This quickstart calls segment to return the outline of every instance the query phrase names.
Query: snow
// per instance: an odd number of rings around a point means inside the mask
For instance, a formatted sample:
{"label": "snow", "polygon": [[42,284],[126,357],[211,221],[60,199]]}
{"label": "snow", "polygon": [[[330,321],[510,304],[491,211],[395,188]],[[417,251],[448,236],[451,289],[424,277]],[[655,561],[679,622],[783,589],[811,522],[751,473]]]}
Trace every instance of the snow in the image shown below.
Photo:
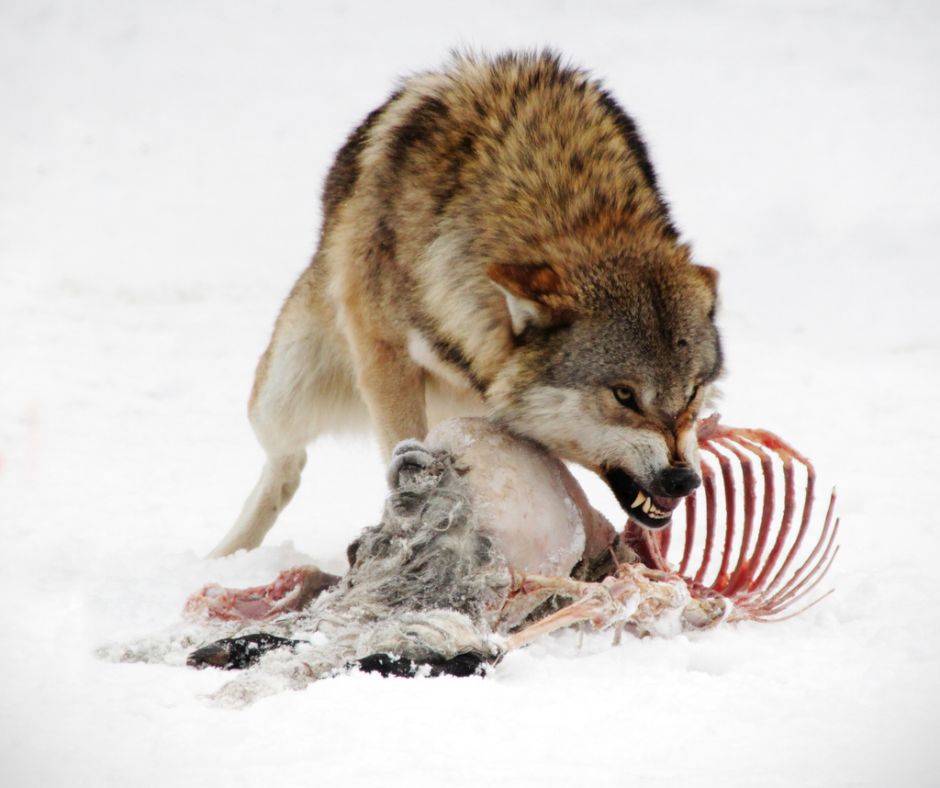
{"label": "snow", "polygon": [[[406,784],[767,785],[931,785],[938,766],[934,712],[940,698],[940,622],[934,596],[940,521],[934,505],[940,353],[938,230],[940,9],[930,2],[635,2],[317,3],[289,2],[11,2],[0,7],[0,528],[0,688],[0,783],[13,786]],[[821,471],[820,490],[838,481],[843,548],[829,579],[838,592],[803,616],[777,625],[738,625],[671,639],[624,640],[564,633],[512,655],[488,679],[402,680],[349,674],[236,711],[215,709],[203,699],[228,677],[169,666],[109,664],[92,657],[98,644],[159,632],[178,621],[184,598],[207,582],[251,586],[305,560],[341,572],[347,541],[380,516],[384,466],[371,442],[346,435],[314,448],[297,497],[260,550],[213,562],[202,557],[228,529],[262,464],[243,412],[252,374],[280,302],[314,247],[321,177],[350,127],[389,92],[397,74],[436,65],[454,44],[495,49],[551,44],[604,77],[643,129],[677,220],[701,260],[720,268],[727,371],[721,408],[728,423],[770,427],[811,457]],[[616,503],[600,482],[580,474],[595,504],[618,523]]]}

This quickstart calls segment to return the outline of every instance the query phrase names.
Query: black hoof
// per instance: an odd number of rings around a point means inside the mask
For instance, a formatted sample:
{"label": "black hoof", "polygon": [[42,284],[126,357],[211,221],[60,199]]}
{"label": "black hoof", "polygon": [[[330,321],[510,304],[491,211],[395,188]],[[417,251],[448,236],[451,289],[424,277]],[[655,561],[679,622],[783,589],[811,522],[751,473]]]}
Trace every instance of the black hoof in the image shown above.
{"label": "black hoof", "polygon": [[292,648],[302,642],[279,637],[264,633],[257,633],[239,637],[219,640],[193,651],[187,658],[187,665],[196,668],[214,667],[226,670],[245,669],[257,663],[263,654],[276,649],[288,647]]}
{"label": "black hoof", "polygon": [[479,675],[485,675],[487,660],[477,654],[470,652],[457,655],[451,659],[433,658],[421,661],[385,654],[374,654],[363,658],[352,664],[364,672],[377,672],[384,677],[395,676],[412,678],[420,673],[432,676],[448,675],[460,677]]}

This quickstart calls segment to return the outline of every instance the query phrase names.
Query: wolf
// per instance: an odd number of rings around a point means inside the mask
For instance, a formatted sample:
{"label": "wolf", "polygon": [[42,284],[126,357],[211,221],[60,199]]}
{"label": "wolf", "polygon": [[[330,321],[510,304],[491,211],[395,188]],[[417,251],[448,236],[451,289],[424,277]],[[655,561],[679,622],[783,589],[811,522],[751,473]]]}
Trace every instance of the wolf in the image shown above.
{"label": "wolf", "polygon": [[410,76],[348,136],[328,174],[322,196],[323,220],[317,251],[286,299],[258,365],[249,402],[249,420],[267,457],[261,476],[233,527],[210,554],[215,557],[258,546],[298,487],[308,445],[323,433],[370,424],[386,457],[400,440],[424,437],[430,425],[450,416],[485,414],[509,430],[605,477],[623,509],[647,528],[665,527],[679,501],[700,484],[695,421],[722,369],[721,342],[716,324],[717,272],[694,261],[673,222],[638,128],[598,80],[549,51],[482,57],[457,53],[444,69]]}

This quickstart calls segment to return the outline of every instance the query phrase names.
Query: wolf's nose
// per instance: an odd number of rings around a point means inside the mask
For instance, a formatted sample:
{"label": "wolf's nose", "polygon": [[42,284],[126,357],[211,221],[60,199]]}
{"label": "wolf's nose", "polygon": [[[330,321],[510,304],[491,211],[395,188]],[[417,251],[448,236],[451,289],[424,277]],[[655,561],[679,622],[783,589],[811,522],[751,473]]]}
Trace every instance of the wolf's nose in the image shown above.
{"label": "wolf's nose", "polygon": [[701,479],[695,471],[684,467],[671,467],[661,473],[658,480],[662,492],[669,497],[680,497],[688,495],[700,485]]}

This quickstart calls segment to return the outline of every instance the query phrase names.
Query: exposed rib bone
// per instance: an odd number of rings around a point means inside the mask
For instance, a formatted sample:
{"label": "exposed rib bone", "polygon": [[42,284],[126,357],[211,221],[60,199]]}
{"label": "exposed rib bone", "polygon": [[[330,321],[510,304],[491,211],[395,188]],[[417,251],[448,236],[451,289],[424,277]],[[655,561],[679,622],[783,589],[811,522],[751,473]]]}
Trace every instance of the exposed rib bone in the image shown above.
{"label": "exposed rib bone", "polygon": [[739,439],[734,433],[726,435],[728,442],[733,442],[756,455],[761,461],[763,501],[761,520],[753,553],[746,561],[747,568],[736,584],[735,592],[740,588],[749,588],[756,572],[760,566],[771,532],[771,526],[775,509],[775,492],[773,472],[773,463],[769,454],[758,444]]}
{"label": "exposed rib bone", "polygon": [[742,468],[744,495],[744,521],[741,545],[739,552],[738,559],[728,584],[723,590],[728,594],[733,594],[749,577],[748,573],[749,561],[747,557],[751,542],[756,510],[756,488],[753,463],[752,459],[733,442],[726,439],[720,439],[718,442],[736,457]]}
{"label": "exposed rib bone", "polygon": [[832,534],[829,533],[832,522],[836,498],[836,492],[833,488],[828,506],[822,533],[819,539],[810,554],[804,562],[793,574],[789,581],[776,593],[779,598],[785,595],[792,589],[798,590],[812,574],[812,570],[802,581],[801,577],[820,550],[829,535],[829,540],[826,548],[827,552],[831,546],[839,527],[839,520],[836,519]]}
{"label": "exposed rib bone", "polygon": [[735,530],[735,502],[736,492],[733,474],[729,459],[723,454],[717,451],[714,445],[709,445],[708,449],[718,460],[721,470],[724,492],[726,519],[726,526],[724,530],[724,539],[721,562],[715,579],[711,585],[716,591],[722,591],[728,584],[727,568],[730,560]]}
{"label": "exposed rib bone", "polygon": [[660,568],[666,568],[665,563],[665,556],[667,556],[671,542],[672,531],[671,527],[666,527],[656,532],[657,537],[656,542],[657,546],[657,550],[662,559],[664,566]]}
{"label": "exposed rib bone", "polygon": [[705,492],[706,514],[706,536],[701,563],[694,577],[694,583],[701,584],[707,567],[711,559],[711,555],[714,542],[714,535],[716,515],[716,493],[713,470],[704,463],[702,467],[703,483]]}
{"label": "exposed rib bone", "polygon": [[766,580],[778,560],[792,523],[795,504],[795,486],[793,464],[792,458],[788,455],[783,455],[784,492],[784,507],[781,525],[778,529],[776,538],[760,573],[752,584],[752,589],[765,587]]}
{"label": "exposed rib bone", "polygon": [[678,574],[683,576],[686,575],[689,561],[691,557],[694,538],[697,495],[690,495],[685,499],[686,521],[686,532],[682,558],[678,570]]}
{"label": "exposed rib bone", "polygon": [[802,517],[798,532],[793,544],[782,565],[767,587],[768,591],[774,589],[782,579],[796,555],[801,545],[811,518],[814,500],[815,486],[815,472],[812,465],[806,463],[807,478]]}

